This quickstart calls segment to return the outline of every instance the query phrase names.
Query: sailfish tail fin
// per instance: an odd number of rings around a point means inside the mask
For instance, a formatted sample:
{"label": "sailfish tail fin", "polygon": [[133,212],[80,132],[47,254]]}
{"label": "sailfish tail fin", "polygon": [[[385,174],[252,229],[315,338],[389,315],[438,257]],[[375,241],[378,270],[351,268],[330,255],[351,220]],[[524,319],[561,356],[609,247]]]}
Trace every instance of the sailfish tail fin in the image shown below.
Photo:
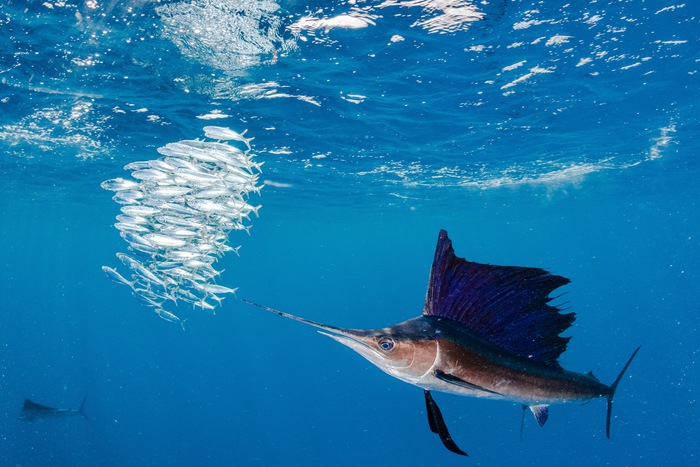
{"label": "sailfish tail fin", "polygon": [[85,402],[87,397],[87,393],[84,397],[78,410],[78,412],[81,416],[87,420],[90,420],[84,410]]}
{"label": "sailfish tail fin", "polygon": [[642,346],[638,346],[632,354],[623,368],[614,382],[610,385],[611,391],[607,398],[608,399],[607,404],[606,429],[606,435],[609,440],[610,436],[611,414],[612,413],[613,401],[617,386],[641,347]]}

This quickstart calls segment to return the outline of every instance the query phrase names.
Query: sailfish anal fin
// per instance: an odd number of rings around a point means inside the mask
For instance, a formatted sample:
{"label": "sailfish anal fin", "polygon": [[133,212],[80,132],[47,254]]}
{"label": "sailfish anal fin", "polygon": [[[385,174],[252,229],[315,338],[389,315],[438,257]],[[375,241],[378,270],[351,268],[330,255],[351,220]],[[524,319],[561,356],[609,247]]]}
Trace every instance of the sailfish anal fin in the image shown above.
{"label": "sailfish anal fin", "polygon": [[530,405],[529,408],[533,414],[536,420],[540,427],[544,425],[548,418],[548,413],[549,405]]}
{"label": "sailfish anal fin", "polygon": [[431,271],[423,315],[445,318],[455,321],[485,341],[518,356],[559,368],[558,358],[566,348],[569,338],[558,335],[570,327],[575,318],[574,313],[561,313],[558,307],[550,305],[549,293],[570,282],[567,278],[551,274],[539,268],[500,266],[470,262],[456,256],[446,231],[441,229]]}
{"label": "sailfish anal fin", "polygon": [[450,435],[439,408],[437,404],[432,397],[429,390],[424,390],[427,414],[430,428],[432,432],[438,434],[444,446],[451,452],[461,455],[468,456],[468,454],[460,449],[456,444]]}

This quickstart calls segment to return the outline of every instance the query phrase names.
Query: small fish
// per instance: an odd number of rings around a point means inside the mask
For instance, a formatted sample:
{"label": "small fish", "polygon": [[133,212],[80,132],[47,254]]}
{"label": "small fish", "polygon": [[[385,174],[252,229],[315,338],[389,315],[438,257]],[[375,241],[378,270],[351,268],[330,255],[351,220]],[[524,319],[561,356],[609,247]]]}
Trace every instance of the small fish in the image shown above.
{"label": "small fish", "polygon": [[185,169],[181,169],[174,172],[174,173],[185,181],[189,183],[200,184],[210,184],[218,181],[222,178],[217,175],[201,172],[196,172],[189,170]]}
{"label": "small fish", "polygon": [[152,271],[141,263],[141,262],[134,259],[125,254],[121,253],[117,253],[117,257],[126,265],[127,265],[139,276],[145,280],[145,281],[163,288],[165,288],[165,284],[162,278],[157,275]]}
{"label": "small fish", "polygon": [[122,213],[131,216],[138,216],[144,218],[148,216],[151,216],[160,212],[158,209],[150,206],[138,205],[128,205],[121,208]]}
{"label": "small fish", "polygon": [[133,216],[124,214],[120,214],[116,216],[117,221],[127,224],[138,225],[150,225],[150,220],[144,217],[138,216]]}
{"label": "small fish", "polygon": [[215,199],[220,197],[229,196],[231,195],[231,190],[226,187],[208,187],[199,190],[191,194],[194,198],[198,198]]}
{"label": "small fish", "polygon": [[29,399],[25,399],[20,415],[18,416],[18,420],[23,421],[28,421],[32,422],[38,419],[63,418],[74,415],[81,415],[84,419],[89,420],[84,411],[85,402],[87,396],[85,396],[82,401],[78,409],[66,409],[54,408],[33,402]]}
{"label": "small fish", "polygon": [[232,229],[235,230],[239,230],[237,231],[244,230],[249,236],[251,227],[250,225],[246,225],[239,223],[238,223],[234,225]]}
{"label": "small fish", "polygon": [[141,233],[145,233],[152,232],[150,228],[141,225],[135,224],[130,224],[119,222],[113,224],[117,229],[124,232]]}
{"label": "small fish", "polygon": [[102,182],[100,186],[104,189],[110,191],[118,191],[131,190],[135,189],[139,187],[139,183],[131,180],[127,180],[122,178],[115,178],[117,179],[112,179]]}
{"label": "small fish", "polygon": [[219,163],[227,167],[231,166],[240,167],[244,167],[248,165],[248,161],[252,158],[247,153],[247,151],[243,151],[236,147],[225,143],[207,143],[207,147],[212,150],[212,156],[216,158]]}
{"label": "small fish", "polygon": [[126,285],[133,289],[135,288],[135,281],[130,281],[126,279],[114,269],[110,267],[106,266],[102,266],[102,270],[111,278],[116,282]]}
{"label": "small fish", "polygon": [[244,187],[250,183],[250,177],[246,176],[242,176],[236,173],[230,172],[225,175],[222,179],[227,186],[236,187]]}
{"label": "small fish", "polygon": [[138,288],[134,290],[136,297],[140,300],[146,305],[153,308],[158,309],[162,308],[163,302],[167,300],[155,294],[149,289],[142,289]]}
{"label": "small fish", "polygon": [[222,304],[222,302],[225,297],[220,297],[217,295],[213,293],[208,293],[206,294],[207,298],[209,298],[215,300],[218,304],[220,307]]}
{"label": "small fish", "polygon": [[148,205],[159,209],[162,213],[166,214],[170,214],[180,216],[196,216],[200,214],[195,210],[184,205],[166,201],[160,198],[150,199]]}
{"label": "small fish", "polygon": [[242,161],[242,165],[238,165],[227,163],[225,167],[225,172],[237,175],[244,179],[252,179],[258,175],[254,174],[250,168],[250,161],[246,159],[247,160]]}
{"label": "small fish", "polygon": [[164,146],[157,149],[157,152],[164,156],[166,156],[165,160],[168,161],[168,157],[181,158],[188,158],[191,151],[191,147],[185,144],[181,144],[184,142],[178,142],[176,143],[169,143]]}
{"label": "small fish", "polygon": [[182,299],[189,302],[190,303],[195,304],[193,303],[200,300],[203,298],[196,295],[189,290],[182,288],[184,289],[179,289],[179,293]]}
{"label": "small fish", "polygon": [[154,263],[153,266],[154,267],[159,271],[166,270],[181,266],[181,262],[172,261],[168,261],[166,257],[166,260],[160,260]]}
{"label": "small fish", "polygon": [[120,235],[129,243],[129,247],[133,252],[133,250],[150,255],[154,255],[157,253],[157,249],[155,246],[148,242],[138,233],[130,231],[121,231]]}
{"label": "small fish", "polygon": [[126,164],[123,168],[125,169],[123,170],[131,171],[146,170],[152,168],[152,161],[137,161]]}
{"label": "small fish", "polygon": [[205,255],[216,252],[216,246],[212,245],[205,242],[196,243],[196,244],[192,243],[184,247],[179,251],[189,251],[195,253],[199,255]]}
{"label": "small fish", "polygon": [[168,173],[177,171],[177,166],[163,159],[158,159],[149,161],[148,162],[149,167],[163,171]]}
{"label": "small fish", "polygon": [[150,286],[145,289],[139,289],[135,290],[141,300],[145,302],[149,306],[153,308],[162,307],[165,302],[170,301],[177,304],[178,297],[177,288],[170,291],[160,287],[150,287]]}
{"label": "small fish", "polygon": [[635,350],[611,385],[602,384],[592,373],[577,373],[563,369],[557,360],[566,348],[569,338],[558,336],[574,322],[574,313],[561,314],[558,307],[550,305],[550,293],[569,282],[565,277],[553,275],[539,268],[499,266],[470,262],[456,256],[446,232],[441,230],[439,236],[422,315],[390,327],[379,329],[350,329],[330,326],[301,318],[245,300],[266,310],[320,329],[321,333],[352,349],[388,374],[423,389],[430,429],[438,435],[447,449],[461,455],[466,455],[452,439],[437,405],[430,394],[432,390],[467,396],[516,402],[529,407],[540,427],[547,421],[549,405],[561,403],[584,403],[596,398],[607,399],[606,434],[609,438],[612,407],[617,386],[640,348]]}
{"label": "small fish", "polygon": [[198,278],[202,278],[192,271],[181,267],[177,267],[162,271],[164,274],[176,280],[181,282],[185,281],[196,282]]}
{"label": "small fish", "polygon": [[176,169],[183,169],[188,170],[194,173],[200,172],[204,172],[202,165],[196,164],[188,160],[177,157],[165,157],[164,161],[169,164],[176,166]]}
{"label": "small fish", "polygon": [[160,234],[154,233],[144,235],[144,238],[149,242],[159,247],[166,248],[175,248],[183,246],[187,243],[186,241],[178,238],[175,238]]}
{"label": "small fish", "polygon": [[239,211],[246,214],[253,212],[259,218],[259,210],[263,205],[252,206],[244,201],[234,199],[230,199],[225,202],[226,205]]}
{"label": "small fish", "polygon": [[240,246],[233,248],[226,244],[220,244],[217,248],[219,252],[225,253],[230,252],[235,252],[239,257],[240,255],[238,251],[240,248]]}
{"label": "small fish", "polygon": [[180,324],[183,330],[185,330],[184,321],[172,313],[162,308],[159,307],[154,310],[162,320],[163,319],[169,322],[176,323]]}
{"label": "small fish", "polygon": [[181,238],[192,238],[197,236],[197,232],[182,227],[176,226],[169,226],[165,225],[159,229],[159,233],[170,237]]}
{"label": "small fish", "polygon": [[215,310],[215,306],[209,303],[208,303],[204,298],[199,301],[193,303],[194,306],[209,310]]}
{"label": "small fish", "polygon": [[239,258],[240,256],[240,251],[241,245],[240,245],[236,247],[230,247],[230,251],[234,252]]}
{"label": "small fish", "polygon": [[210,163],[214,163],[218,162],[217,158],[208,153],[205,148],[200,148],[196,145],[190,144],[192,142],[188,140],[184,140],[177,143],[168,143],[165,147],[158,150],[161,154],[166,155],[174,156],[178,155],[184,157],[200,162]]}
{"label": "small fish", "polygon": [[149,193],[150,196],[158,198],[168,198],[179,197],[188,194],[191,190],[191,188],[184,186],[160,186],[151,190]]}
{"label": "small fish", "polygon": [[207,213],[220,213],[227,214],[233,212],[231,208],[212,200],[206,199],[192,199],[187,202],[188,206],[199,211]]}
{"label": "small fish", "polygon": [[249,150],[251,149],[250,142],[255,138],[245,138],[244,136],[247,130],[245,130],[241,133],[236,132],[228,128],[224,127],[211,126],[207,126],[203,128],[206,136],[212,139],[223,140],[232,140],[242,142],[247,146]]}
{"label": "small fish", "polygon": [[201,253],[185,250],[170,250],[172,251],[167,251],[164,255],[165,258],[176,262],[182,262],[190,260],[197,259],[201,257]]}
{"label": "small fish", "polygon": [[[212,264],[207,264],[198,268],[193,268],[191,269],[201,276],[207,281],[214,279],[223,273],[225,270],[222,269],[221,271],[217,270],[210,265]],[[183,266],[188,267],[187,264],[183,264]]]}
{"label": "small fish", "polygon": [[202,230],[205,225],[202,221],[197,219],[193,219],[176,215],[162,214],[164,215],[156,215],[155,217],[156,221],[163,225],[171,226],[175,226],[187,228],[191,229]]}
{"label": "small fish", "polygon": [[194,287],[198,290],[214,294],[235,294],[238,288],[233,288],[233,289],[223,286],[215,284],[203,283],[205,284],[198,284]]}
{"label": "small fish", "polygon": [[126,190],[118,192],[111,198],[119,204],[128,205],[134,204],[139,202],[144,199],[144,194],[142,191],[135,189],[131,190]]}
{"label": "small fish", "polygon": [[205,261],[204,258],[207,258],[213,261],[213,259],[207,257],[203,257],[199,256],[197,259],[191,259],[183,261],[182,265],[188,268],[195,269],[195,270],[207,267],[211,267],[210,261]]}
{"label": "small fish", "polygon": [[132,176],[137,179],[147,181],[152,181],[165,180],[169,178],[168,174],[162,171],[155,169],[150,168],[146,169],[139,170],[132,172]]}
{"label": "small fish", "polygon": [[[244,166],[255,157],[249,153],[249,150],[242,150],[238,147],[227,143],[216,142],[214,143],[210,143],[211,146],[217,149],[219,153],[228,155],[230,163],[234,163],[235,165]],[[251,141],[255,138],[242,138]],[[247,133],[247,130],[242,133]]]}

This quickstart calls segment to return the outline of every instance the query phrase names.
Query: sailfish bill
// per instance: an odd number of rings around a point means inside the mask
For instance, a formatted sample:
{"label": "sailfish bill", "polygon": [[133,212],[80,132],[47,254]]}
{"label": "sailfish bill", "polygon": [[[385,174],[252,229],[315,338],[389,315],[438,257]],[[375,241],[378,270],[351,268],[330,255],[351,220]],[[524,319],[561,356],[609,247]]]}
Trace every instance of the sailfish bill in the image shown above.
{"label": "sailfish bill", "polygon": [[570,280],[538,268],[490,265],[470,262],[456,256],[446,231],[440,230],[422,315],[392,326],[378,329],[349,329],[322,324],[245,300],[249,304],[317,328],[324,334],[352,349],[391,376],[424,389],[426,407],[430,429],[439,436],[446,448],[458,454],[467,455],[456,444],[450,435],[441,413],[429,391],[438,391],[467,396],[517,402],[530,409],[541,427],[547,421],[550,405],[562,403],[583,403],[596,398],[607,398],[606,434],[609,439],[612,405],[617,386],[640,348],[634,351],[614,382],[609,386],[600,382],[595,376],[566,370],[559,365],[558,358],[565,350],[570,338],[560,336],[574,321],[575,313],[565,313],[551,302],[550,294]]}

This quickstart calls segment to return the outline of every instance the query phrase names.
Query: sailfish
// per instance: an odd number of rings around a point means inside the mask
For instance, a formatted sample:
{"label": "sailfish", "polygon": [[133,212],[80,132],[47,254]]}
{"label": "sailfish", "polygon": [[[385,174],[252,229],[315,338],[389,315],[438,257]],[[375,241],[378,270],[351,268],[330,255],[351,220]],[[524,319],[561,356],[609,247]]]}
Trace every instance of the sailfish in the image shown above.
{"label": "sailfish", "polygon": [[320,329],[321,333],[354,350],[389,375],[423,389],[429,426],[448,450],[461,455],[467,455],[452,439],[440,410],[430,391],[437,391],[467,396],[516,402],[530,409],[540,427],[547,421],[550,405],[562,403],[584,403],[596,398],[607,399],[606,434],[609,439],[612,406],[618,384],[641,347],[635,350],[613,383],[608,385],[601,382],[590,372],[586,374],[565,370],[557,360],[565,350],[571,337],[559,336],[573,324],[575,313],[566,313],[551,303],[553,291],[570,282],[567,278],[552,274],[541,268],[490,265],[471,262],[456,256],[447,232],[440,230],[422,315],[392,326],[378,329],[349,329],[322,324],[245,300],[249,304]]}
{"label": "sailfish", "polygon": [[65,418],[74,415],[81,415],[84,419],[89,420],[84,410],[85,402],[88,395],[85,395],[78,409],[55,408],[47,406],[34,402],[29,399],[25,399],[21,412],[18,418],[21,421],[28,421],[32,422],[37,419],[60,418]]}

